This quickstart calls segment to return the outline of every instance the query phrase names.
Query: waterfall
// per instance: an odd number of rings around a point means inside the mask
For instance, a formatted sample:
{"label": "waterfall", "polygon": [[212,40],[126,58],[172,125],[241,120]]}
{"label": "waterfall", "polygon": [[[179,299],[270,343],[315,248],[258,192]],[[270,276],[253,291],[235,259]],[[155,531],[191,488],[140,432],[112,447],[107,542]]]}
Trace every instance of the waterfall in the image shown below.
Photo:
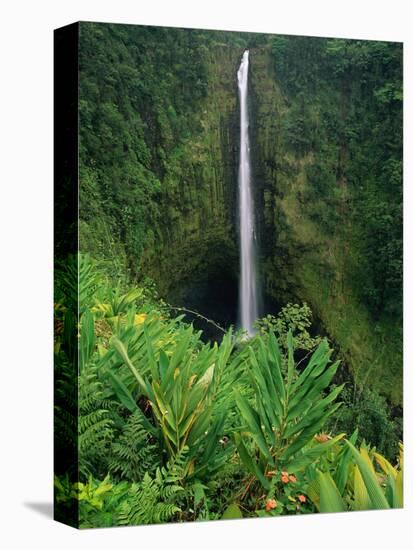
{"label": "waterfall", "polygon": [[245,50],[237,73],[240,109],[240,151],[238,181],[238,189],[240,236],[240,276],[239,291],[240,313],[240,327],[247,331],[248,335],[254,335],[253,324],[258,316],[258,307],[257,284],[255,257],[255,243],[254,208],[251,184],[248,107],[248,85],[249,51]]}

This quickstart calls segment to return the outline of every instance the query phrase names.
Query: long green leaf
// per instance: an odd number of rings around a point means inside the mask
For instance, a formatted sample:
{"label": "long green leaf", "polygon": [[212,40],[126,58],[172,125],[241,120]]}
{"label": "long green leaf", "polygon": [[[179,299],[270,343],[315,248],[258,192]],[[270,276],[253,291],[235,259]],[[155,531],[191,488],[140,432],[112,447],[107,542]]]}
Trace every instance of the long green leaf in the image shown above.
{"label": "long green leaf", "polygon": [[[252,350],[250,350],[250,361],[252,369],[250,371],[251,381],[255,388],[257,397],[257,401],[261,401],[262,419],[267,425],[267,429],[270,433],[273,426],[279,428],[283,410],[279,398],[272,384],[270,382],[267,386],[267,381],[271,380],[271,376],[269,372],[265,372],[265,366],[264,359],[260,353],[259,362],[258,362]],[[266,378],[261,371],[262,367]]]}
{"label": "long green leaf", "polygon": [[114,392],[123,406],[131,412],[135,412],[138,407],[136,402],[131,393],[121,379],[109,369],[106,371],[107,375],[110,380],[111,386]]}
{"label": "long green leaf", "polygon": [[[349,448],[346,446],[341,449],[338,459],[338,464],[334,478],[336,484],[341,494],[343,494],[345,488],[348,480],[349,469],[351,462],[351,453]],[[354,446],[358,436],[358,429],[356,428],[349,440]]]}
{"label": "long green leaf", "polygon": [[288,354],[288,362],[287,377],[288,391],[290,391],[290,388],[293,380],[293,376],[295,371],[294,364],[294,346],[292,333],[291,328],[288,332],[287,338]]}
{"label": "long green leaf", "polygon": [[358,466],[354,466],[354,510],[367,510],[371,509],[371,504],[367,489],[364,482],[359,469]]}
{"label": "long green leaf", "polygon": [[141,387],[144,395],[154,402],[155,398],[149,386],[132,363],[129,357],[126,349],[123,344],[117,337],[113,336],[111,339],[111,343],[113,347],[123,361],[129,368]]}
{"label": "long green leaf", "polygon": [[268,479],[264,475],[253,458],[249,454],[241,438],[240,434],[235,434],[235,439],[237,448],[241,459],[244,464],[251,473],[257,477],[265,489],[268,490],[270,489],[270,483]]}
{"label": "long green leaf", "polygon": [[306,467],[314,462],[341,439],[346,435],[343,433],[326,442],[322,443],[317,443],[312,447],[306,450],[301,454],[295,458],[291,460],[284,463],[287,470],[293,472],[297,472],[306,468]]}
{"label": "long green leaf", "polygon": [[350,449],[355,460],[360,470],[361,475],[365,484],[373,509],[388,509],[390,507],[378,482],[375,473],[372,471],[370,466],[355,447],[347,440],[346,443]]}
{"label": "long green leaf", "polygon": [[335,404],[329,411],[325,413],[315,421],[308,426],[300,433],[299,433],[286,449],[283,454],[284,459],[290,458],[300,451],[304,447],[308,445],[313,439],[314,436],[321,430],[329,416],[331,416],[340,405],[341,404]]}
{"label": "long green leaf", "polygon": [[271,370],[271,376],[273,380],[275,387],[277,393],[281,402],[285,400],[285,390],[281,367],[281,354],[277,339],[276,339],[274,334],[271,332],[269,335],[268,356],[269,362],[269,366]]}
{"label": "long green leaf", "polygon": [[126,408],[131,412],[139,415],[140,421],[143,427],[149,432],[153,435],[157,435],[157,429],[150,423],[141,410],[138,406],[133,397],[126,386],[118,376],[109,369],[106,371],[111,383],[111,387],[121,403]]}
{"label": "long green leaf", "polygon": [[83,369],[86,365],[91,357],[93,353],[96,341],[94,329],[94,321],[93,316],[89,309],[86,309],[82,316],[81,323],[80,352],[80,368]]}
{"label": "long green leaf", "polygon": [[403,470],[400,470],[397,475],[396,478],[395,483],[395,487],[393,503],[393,508],[403,508],[404,497],[403,496]]}
{"label": "long green leaf", "polygon": [[320,472],[318,481],[320,490],[320,501],[319,508],[321,513],[342,512],[346,510],[344,502],[330,474]]}
{"label": "long green leaf", "polygon": [[259,448],[270,464],[273,464],[273,459],[261,428],[259,416],[244,397],[236,389],[234,392],[237,405],[241,413],[249,428],[251,435],[257,444]]}
{"label": "long green leaf", "polygon": [[329,367],[321,376],[314,380],[310,379],[308,381],[303,387],[301,391],[289,402],[289,410],[287,420],[289,421],[295,418],[297,415],[302,414],[311,406],[314,400],[318,398],[321,392],[329,385],[335,374],[340,363],[339,360]]}
{"label": "long green leaf", "polygon": [[[290,437],[294,435],[303,429],[310,425],[314,423],[325,414],[325,407],[335,400],[341,391],[343,387],[342,385],[334,390],[325,398],[319,401],[300,421],[295,424],[291,422],[291,423],[287,428],[285,432],[285,437]],[[331,414],[338,408],[340,404],[336,404],[328,410],[327,416]]]}

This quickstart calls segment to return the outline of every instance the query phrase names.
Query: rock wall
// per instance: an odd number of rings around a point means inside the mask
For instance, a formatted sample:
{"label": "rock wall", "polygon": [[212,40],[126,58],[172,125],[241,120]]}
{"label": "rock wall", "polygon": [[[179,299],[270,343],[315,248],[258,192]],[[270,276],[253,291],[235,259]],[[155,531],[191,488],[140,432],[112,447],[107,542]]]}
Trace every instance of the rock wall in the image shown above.
{"label": "rock wall", "polygon": [[235,81],[239,54],[234,48],[222,46],[211,51],[208,63],[208,94],[200,106],[198,133],[186,141],[180,152],[180,159],[173,170],[166,173],[163,180],[164,193],[162,197],[160,233],[147,242],[142,261],[142,272],[150,276],[156,281],[160,293],[176,301],[187,294],[193,285],[227,272],[228,277],[237,279],[238,257],[235,217],[236,213],[236,191],[238,152],[238,112]]}
{"label": "rock wall", "polygon": [[[252,123],[254,168],[261,249],[261,274],[266,294],[280,304],[290,301],[307,302],[314,313],[316,322],[339,349],[359,385],[372,384],[396,403],[400,403],[402,392],[402,369],[400,325],[393,327],[390,318],[382,317],[374,320],[366,305],[359,297],[358,288],[360,284],[357,267],[359,259],[361,229],[364,221],[355,217],[352,206],[359,198],[343,176],[339,165],[346,162],[346,152],[340,143],[329,143],[329,155],[336,158],[334,171],[329,177],[333,193],[318,198],[309,192],[311,185],[307,169],[317,163],[317,153],[311,150],[304,153],[294,152],[287,142],[285,133],[286,121],[297,100],[282,93],[269,47],[261,47],[251,50]],[[344,108],[346,99],[342,90],[337,90],[334,100]],[[327,217],[330,212],[334,222],[328,226],[323,222],[323,214]]]}

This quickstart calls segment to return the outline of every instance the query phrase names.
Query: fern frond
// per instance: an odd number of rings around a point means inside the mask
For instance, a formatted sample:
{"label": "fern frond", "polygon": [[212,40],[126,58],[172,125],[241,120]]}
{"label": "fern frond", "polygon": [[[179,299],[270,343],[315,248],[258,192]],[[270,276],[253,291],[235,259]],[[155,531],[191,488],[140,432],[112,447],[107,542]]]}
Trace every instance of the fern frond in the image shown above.
{"label": "fern frond", "polygon": [[111,450],[111,460],[109,464],[109,470],[113,476],[126,480],[134,482],[141,480],[146,472],[155,472],[157,464],[159,463],[159,449],[157,445],[151,442],[151,435],[142,427],[140,413],[132,413],[125,424],[119,437],[112,445]]}
{"label": "fern frond", "polygon": [[113,426],[113,420],[111,416],[111,403],[103,399],[103,387],[97,376],[97,369],[92,363],[85,367],[79,378],[79,406],[78,429],[79,467],[82,474],[86,476],[91,470],[98,473],[107,471],[107,466],[105,459],[108,455],[110,445],[114,435]]}
{"label": "fern frond", "polygon": [[185,447],[173,457],[170,458],[165,467],[161,467],[157,472],[157,477],[161,478],[167,483],[178,483],[182,482],[185,478],[189,465],[189,448],[185,446]]}
{"label": "fern frond", "polygon": [[158,469],[155,478],[151,478],[147,472],[141,483],[132,485],[127,498],[123,503],[118,518],[119,525],[135,525],[165,522],[172,520],[175,515],[181,511],[176,502],[178,494],[181,494],[184,490],[181,486],[169,483],[165,478],[160,469]]}

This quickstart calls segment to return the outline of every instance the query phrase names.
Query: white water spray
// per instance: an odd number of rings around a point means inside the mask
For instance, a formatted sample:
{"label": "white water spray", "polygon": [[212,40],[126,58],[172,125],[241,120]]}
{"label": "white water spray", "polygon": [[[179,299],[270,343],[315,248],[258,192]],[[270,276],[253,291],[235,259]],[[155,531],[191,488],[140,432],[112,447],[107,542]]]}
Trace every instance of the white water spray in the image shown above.
{"label": "white water spray", "polygon": [[251,186],[250,150],[249,141],[248,98],[248,85],[249,51],[245,50],[237,75],[240,106],[240,152],[238,182],[240,237],[240,279],[239,290],[240,312],[240,326],[250,335],[254,334],[253,324],[258,317],[258,306],[257,283],[255,260],[255,242],[254,207]]}

